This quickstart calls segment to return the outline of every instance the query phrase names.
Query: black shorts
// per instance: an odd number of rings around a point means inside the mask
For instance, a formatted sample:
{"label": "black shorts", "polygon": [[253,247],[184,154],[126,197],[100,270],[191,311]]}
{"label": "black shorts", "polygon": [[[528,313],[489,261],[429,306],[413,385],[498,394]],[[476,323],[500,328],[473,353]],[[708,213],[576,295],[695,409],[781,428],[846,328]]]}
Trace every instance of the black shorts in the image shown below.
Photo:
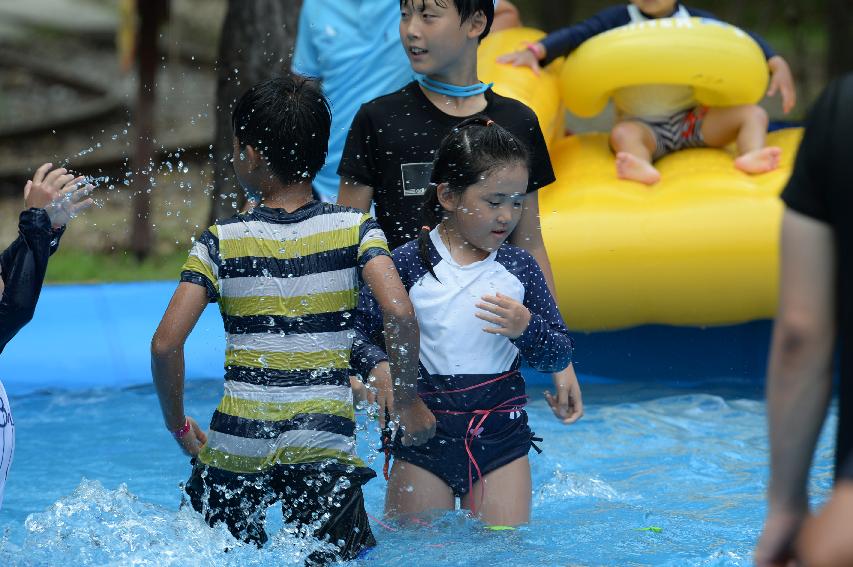
{"label": "black shorts", "polygon": [[[488,383],[494,375],[428,376],[423,371],[418,389],[426,404],[436,415],[436,435],[424,444],[417,446],[403,446],[398,433],[391,450],[394,458],[420,467],[436,475],[451,488],[455,496],[465,496],[479,478],[511,462],[528,454],[536,439],[528,424],[527,414],[522,407],[526,399],[524,379],[518,371],[508,373],[506,378],[487,387],[479,388],[477,384]],[[446,394],[442,392],[474,387],[461,394]]]}
{"label": "black shorts", "polygon": [[236,539],[262,546],[268,539],[264,526],[267,509],[276,502],[281,502],[284,522],[294,524],[307,536],[332,543],[338,552],[316,552],[307,559],[307,565],[323,565],[334,561],[354,559],[363,551],[376,545],[364,506],[362,486],[376,475],[371,469],[347,466],[332,462],[291,465],[278,465],[259,473],[236,473],[205,465],[193,459],[193,469],[184,489],[194,510],[202,514],[209,525],[225,524]]}

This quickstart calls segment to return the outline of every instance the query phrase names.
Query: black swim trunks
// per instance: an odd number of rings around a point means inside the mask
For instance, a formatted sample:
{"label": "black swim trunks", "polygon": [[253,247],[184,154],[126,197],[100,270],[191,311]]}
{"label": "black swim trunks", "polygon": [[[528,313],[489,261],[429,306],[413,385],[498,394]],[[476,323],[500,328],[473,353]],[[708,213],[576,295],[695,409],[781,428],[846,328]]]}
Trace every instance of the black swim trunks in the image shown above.
{"label": "black swim trunks", "polygon": [[391,451],[394,457],[425,469],[442,479],[452,490],[455,496],[465,496],[480,477],[528,454],[535,438],[528,425],[527,415],[523,408],[526,399],[524,379],[517,370],[501,375],[464,375],[448,376],[428,375],[422,367],[418,393],[436,417],[436,434],[424,445],[406,447],[402,445],[398,433]]}
{"label": "black swim trunks", "polygon": [[196,511],[204,515],[206,522],[212,526],[223,522],[235,538],[261,546],[269,539],[263,527],[267,509],[276,502],[281,502],[284,522],[295,524],[305,535],[329,542],[337,548],[336,552],[315,552],[306,560],[306,565],[324,565],[335,561],[355,559],[363,551],[376,545],[364,506],[362,485],[376,475],[371,469],[347,466],[332,462],[291,465],[278,465],[259,473],[235,473],[205,465],[193,459],[192,474],[185,487],[189,502]]}

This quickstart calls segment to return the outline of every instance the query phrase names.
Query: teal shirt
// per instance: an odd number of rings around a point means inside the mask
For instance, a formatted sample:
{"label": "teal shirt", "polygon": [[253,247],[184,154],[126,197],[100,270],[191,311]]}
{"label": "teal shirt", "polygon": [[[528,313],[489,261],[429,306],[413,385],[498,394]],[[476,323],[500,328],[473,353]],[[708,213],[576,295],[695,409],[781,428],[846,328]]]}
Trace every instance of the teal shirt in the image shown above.
{"label": "teal shirt", "polygon": [[298,34],[292,66],[295,73],[319,78],[332,107],[332,120],[328,157],[325,165],[315,179],[314,186],[323,199],[334,202],[337,198],[339,178],[336,173],[351,122],[361,105],[377,97],[400,89],[412,79],[412,71],[399,37],[400,10],[398,0],[305,0],[300,15]]}

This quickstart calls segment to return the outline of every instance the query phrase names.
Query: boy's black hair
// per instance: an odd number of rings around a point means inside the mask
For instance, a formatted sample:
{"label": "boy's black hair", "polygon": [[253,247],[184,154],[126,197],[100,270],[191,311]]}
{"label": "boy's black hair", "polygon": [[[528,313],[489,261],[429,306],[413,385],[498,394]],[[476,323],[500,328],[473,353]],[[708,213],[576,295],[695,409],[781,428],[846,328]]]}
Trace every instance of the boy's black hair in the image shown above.
{"label": "boy's black hair", "polygon": [[484,179],[489,173],[497,168],[510,164],[522,164],[529,170],[530,164],[530,154],[524,143],[511,133],[484,115],[476,115],[461,122],[443,139],[436,154],[431,175],[430,183],[426,191],[422,208],[422,220],[424,225],[418,237],[419,255],[424,264],[437,280],[428,251],[429,231],[443,221],[444,209],[438,199],[437,186],[446,182],[451,192],[460,195],[464,193],[468,187]]}
{"label": "boy's black hair", "polygon": [[[495,0],[452,0],[461,19],[461,23],[465,22],[473,16],[479,11],[483,12],[487,21],[486,27],[478,39],[482,41],[489,33],[494,20],[495,10]],[[423,7],[426,0],[400,0],[400,7],[407,5],[415,6],[419,4]],[[448,8],[450,0],[434,0],[436,4],[444,8]]]}
{"label": "boy's black hair", "polygon": [[331,111],[328,101],[315,81],[295,74],[286,74],[256,84],[243,94],[236,103],[232,115],[232,129],[242,148],[249,144],[261,154],[276,177],[284,184],[312,181],[326,160],[331,122]]}

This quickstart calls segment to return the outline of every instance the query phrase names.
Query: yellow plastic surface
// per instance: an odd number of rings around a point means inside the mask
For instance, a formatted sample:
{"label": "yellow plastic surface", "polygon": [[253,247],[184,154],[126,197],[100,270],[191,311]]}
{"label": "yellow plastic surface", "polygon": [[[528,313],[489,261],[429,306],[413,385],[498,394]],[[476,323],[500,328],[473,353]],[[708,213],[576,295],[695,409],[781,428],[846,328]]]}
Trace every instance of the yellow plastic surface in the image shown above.
{"label": "yellow plastic surface", "polygon": [[512,28],[488,35],[478,48],[478,76],[484,82],[495,82],[494,91],[501,95],[521,101],[533,110],[537,117],[546,140],[550,144],[556,136],[562,135],[564,128],[564,113],[561,105],[559,93],[558,73],[564,59],[556,61],[537,77],[531,69],[524,67],[516,67],[495,62],[499,56],[524,48],[525,44],[538,41],[545,36],[544,32],[529,28]]}
{"label": "yellow plastic surface", "polygon": [[654,84],[685,85],[694,87],[697,100],[706,106],[727,106],[757,103],[764,94],[768,79],[768,70],[764,55],[754,40],[738,28],[721,22],[699,18],[682,19],[666,18],[627,25],[598,35],[586,41],[565,60],[560,77],[561,96],[566,107],[576,115],[584,117],[595,116],[603,110],[615,90],[630,86]]}
{"label": "yellow plastic surface", "polygon": [[774,315],[778,289],[778,244],[782,206],[778,197],[791,171],[802,129],[789,129],[769,134],[768,144],[783,148],[781,168],[767,174],[751,176],[734,169],[732,153],[717,149],[690,149],[674,153],[656,162],[663,180],[652,187],[616,178],[613,156],[604,133],[566,137],[556,142],[551,154],[558,181],[541,192],[540,201],[543,234],[557,284],[557,301],[570,329],[590,331],[619,328],[651,323],[696,326],[736,323]]}

